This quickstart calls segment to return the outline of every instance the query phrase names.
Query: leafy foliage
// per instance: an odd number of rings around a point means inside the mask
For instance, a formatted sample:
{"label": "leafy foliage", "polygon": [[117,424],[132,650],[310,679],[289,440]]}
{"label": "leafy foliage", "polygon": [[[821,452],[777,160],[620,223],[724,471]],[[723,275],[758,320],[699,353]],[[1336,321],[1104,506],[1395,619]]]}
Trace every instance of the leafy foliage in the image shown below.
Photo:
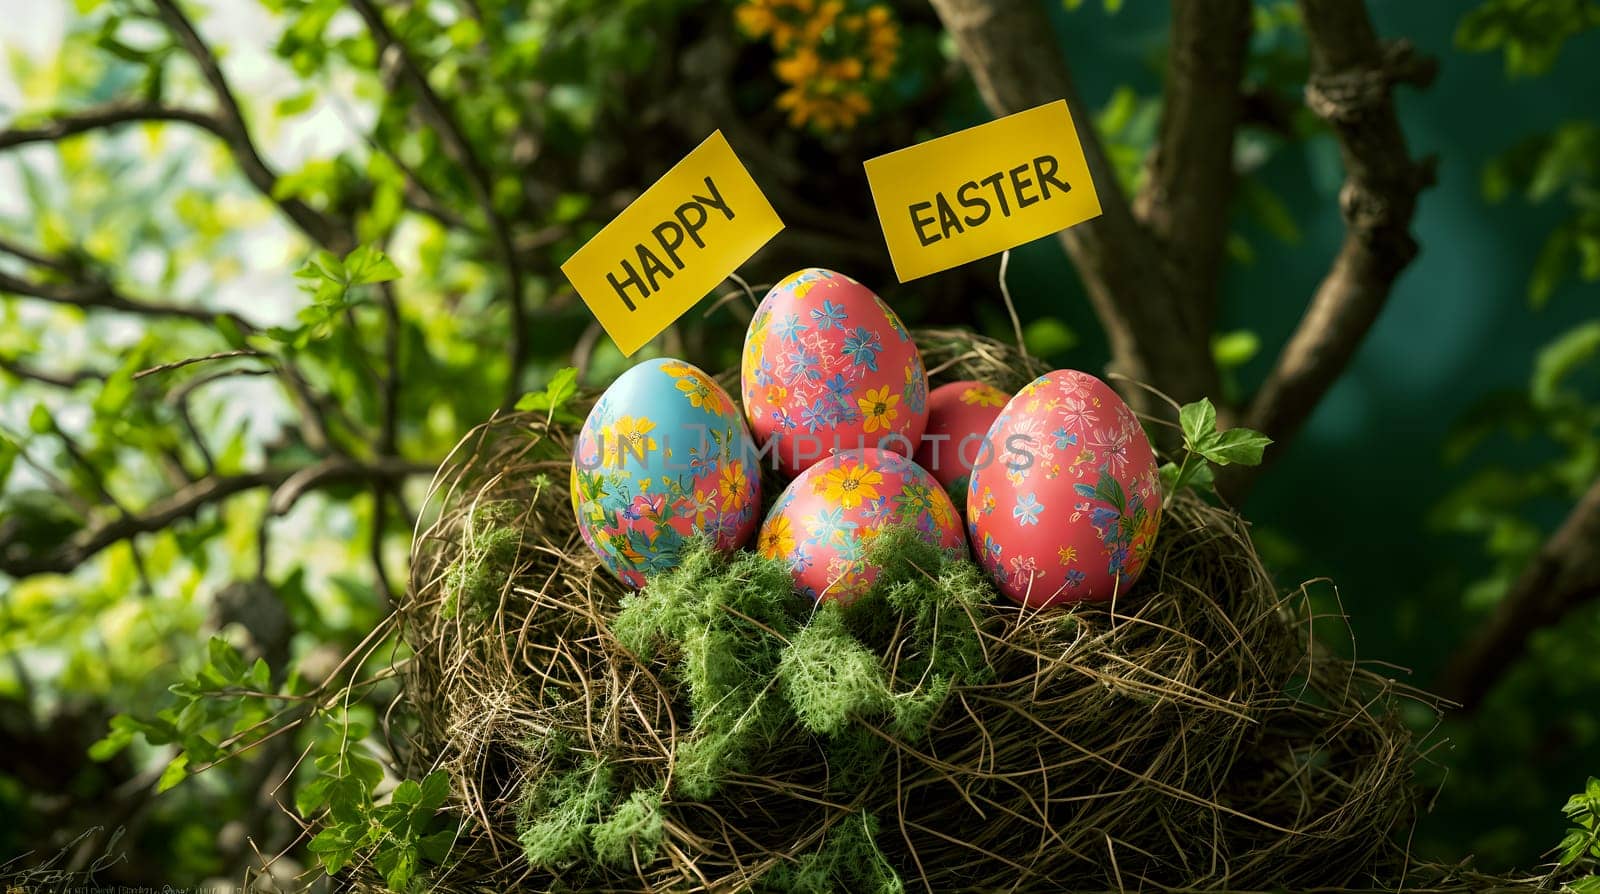
{"label": "leafy foliage", "polygon": [[1499,51],[1503,53],[1507,74],[1513,77],[1524,77],[1546,73],[1554,64],[1567,40],[1589,29],[1600,25],[1600,5],[1591,0],[1487,0],[1464,15],[1458,24],[1455,38],[1459,47],[1472,52]]}
{"label": "leafy foliage", "polygon": [[1587,866],[1592,867],[1600,865],[1600,779],[1590,777],[1584,791],[1571,797],[1561,810],[1573,826],[1561,843],[1558,860],[1562,867]]}
{"label": "leafy foliage", "polygon": [[260,741],[268,731],[266,722],[270,714],[262,698],[271,698],[270,669],[262,658],[247,666],[237,649],[220,637],[211,637],[208,647],[208,659],[192,677],[173,684],[174,703],[158,712],[154,718],[145,721],[123,713],[111,718],[110,732],[90,749],[90,757],[104,762],[128,746],[136,735],[141,735],[152,745],[178,744],[178,754],[169,761],[158,782],[158,790],[165,791],[186,779],[191,760],[197,764],[221,761],[230,748],[246,748]]}
{"label": "leafy foliage", "polygon": [[1242,427],[1219,431],[1215,406],[1206,398],[1180,407],[1179,419],[1183,435],[1184,458],[1181,463],[1166,462],[1159,469],[1165,498],[1168,502],[1182,489],[1190,487],[1203,491],[1213,490],[1214,474],[1211,466],[1258,465],[1262,460],[1265,448],[1273,441],[1257,431]]}
{"label": "leafy foliage", "polygon": [[1534,205],[1555,202],[1566,204],[1566,217],[1551,231],[1533,266],[1528,283],[1528,299],[1535,308],[1543,308],[1564,279],[1574,274],[1585,282],[1600,282],[1600,125],[1586,119],[1564,123],[1551,132],[1530,137],[1490,162],[1483,171],[1483,193],[1492,202],[1499,202],[1517,192]]}
{"label": "leafy foliage", "polygon": [[[438,812],[449,796],[449,778],[443,770],[430,773],[420,781],[406,779],[393,788],[384,804],[375,803],[374,790],[383,778],[380,762],[349,749],[337,748],[316,758],[317,777],[297,794],[297,808],[308,817],[316,817],[319,805],[328,805],[320,829],[307,846],[328,873],[335,873],[358,859],[370,859],[393,891],[406,891],[424,863],[442,864],[447,858],[457,833],[450,821],[441,822]],[[354,728],[356,742],[366,737],[364,728]],[[351,730],[346,728],[344,741],[349,741]]]}

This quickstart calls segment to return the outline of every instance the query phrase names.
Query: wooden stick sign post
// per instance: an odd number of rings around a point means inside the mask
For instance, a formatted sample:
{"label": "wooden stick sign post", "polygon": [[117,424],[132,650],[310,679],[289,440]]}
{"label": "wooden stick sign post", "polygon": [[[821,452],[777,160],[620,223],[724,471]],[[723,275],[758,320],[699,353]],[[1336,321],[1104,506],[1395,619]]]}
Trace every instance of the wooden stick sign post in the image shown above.
{"label": "wooden stick sign post", "polygon": [[636,352],[711,291],[782,229],[784,225],[719,130],[686,156],[565,262],[561,269],[625,357]]}
{"label": "wooden stick sign post", "polygon": [[995,254],[1098,216],[1101,208],[1067,104],[1063,99],[865,161],[864,167],[897,276],[904,282]]}

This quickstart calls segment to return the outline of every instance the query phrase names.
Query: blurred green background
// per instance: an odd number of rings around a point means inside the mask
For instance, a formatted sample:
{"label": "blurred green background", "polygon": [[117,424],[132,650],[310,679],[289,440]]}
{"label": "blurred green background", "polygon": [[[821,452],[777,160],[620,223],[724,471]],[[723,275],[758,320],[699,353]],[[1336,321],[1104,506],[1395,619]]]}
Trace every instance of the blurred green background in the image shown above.
{"label": "blurred green background", "polygon": [[[85,864],[101,852],[129,855],[102,877],[193,883],[294,843],[299,830],[277,806],[307,779],[293,759],[343,729],[308,723],[192,778],[184,778],[272,712],[247,698],[213,709],[168,685],[230,661],[206,643],[214,632],[268,667],[261,685],[306,694],[380,621],[404,580],[409,537],[431,467],[470,426],[570,364],[595,386],[627,367],[557,271],[561,260],[713,128],[722,127],[791,226],[741,272],[758,285],[810,264],[840,269],[878,288],[911,325],[969,325],[1008,339],[993,258],[905,286],[894,285],[860,169],[860,160],[988,118],[931,9],[906,0],[879,19],[848,3],[823,39],[834,59],[859,59],[840,95],[820,96],[773,64],[793,54],[767,2],[416,2],[390,7],[307,0],[189,4],[81,0],[9,5],[0,46],[0,518],[0,858]],[[1397,93],[1411,153],[1439,156],[1439,184],[1423,194],[1413,229],[1422,249],[1351,365],[1244,505],[1265,557],[1287,588],[1305,581],[1318,609],[1349,615],[1323,633],[1425,687],[1600,470],[1600,305],[1599,7],[1587,2],[1381,3],[1368,4],[1380,36],[1409,39],[1441,63],[1431,88]],[[1562,837],[1561,803],[1600,768],[1600,605],[1589,604],[1542,632],[1478,710],[1443,722],[1420,777],[1437,792],[1412,841],[1418,856],[1499,869],[1535,866]],[[1247,77],[1281,114],[1242,129],[1218,347],[1235,397],[1258,385],[1344,236],[1336,198],[1343,176],[1334,137],[1300,106],[1306,46],[1293,5],[1259,0]],[[1135,183],[1157,124],[1169,21],[1164,3],[1053,3],[1059,40],[1122,175]],[[1104,338],[1059,243],[1046,239],[1015,251],[1009,280],[1033,349],[1058,364],[1099,372],[1109,360]],[[738,301],[695,309],[650,349],[721,369],[738,357]],[[172,746],[130,720],[89,755],[115,713],[146,719],[183,705],[167,730],[192,763],[171,771]],[[378,724],[394,683],[378,680],[352,714]],[[221,353],[225,356],[132,378],[157,365]],[[349,252],[378,245],[395,268]],[[177,503],[172,524],[142,524]],[[216,71],[242,111],[233,118]]]}

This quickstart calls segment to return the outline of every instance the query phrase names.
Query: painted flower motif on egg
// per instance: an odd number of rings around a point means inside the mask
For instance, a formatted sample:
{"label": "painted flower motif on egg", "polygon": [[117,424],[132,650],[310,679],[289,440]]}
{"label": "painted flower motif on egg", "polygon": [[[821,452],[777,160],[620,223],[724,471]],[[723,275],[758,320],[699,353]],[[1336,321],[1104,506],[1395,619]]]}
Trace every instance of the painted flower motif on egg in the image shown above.
{"label": "painted flower motif on egg", "polygon": [[741,376],[743,401],[752,436],[764,451],[769,447],[780,468],[791,478],[830,453],[849,449],[882,448],[910,457],[922,435],[927,417],[927,378],[920,355],[898,316],[871,291],[846,275],[810,267],[786,278],[769,292],[758,307],[746,335]]}
{"label": "painted flower motif on egg", "polygon": [[928,403],[928,422],[920,445],[914,457],[916,462],[931,473],[959,504],[965,501],[967,486],[972,471],[985,454],[986,437],[991,425],[1009,399],[1009,395],[990,385],[978,381],[964,380],[946,384],[930,391]]}
{"label": "painted flower motif on egg", "polygon": [[1012,599],[1035,608],[1071,602],[1107,600],[1131,587],[1147,563],[1160,524],[1162,496],[1154,451],[1134,413],[1110,387],[1090,374],[1062,369],[1038,377],[1008,402],[988,433],[991,449],[973,473],[968,490],[968,532],[978,558],[999,590]]}
{"label": "painted flower motif on egg", "polygon": [[871,587],[881,569],[867,560],[868,548],[879,535],[894,526],[908,526],[953,556],[965,556],[965,545],[960,518],[951,500],[930,474],[898,453],[870,448],[845,450],[822,459],[801,473],[786,489],[768,513],[757,544],[760,554],[787,562],[798,591],[815,599],[854,600]]}
{"label": "painted flower motif on egg", "polygon": [[683,542],[698,532],[711,536],[719,549],[729,553],[747,542],[755,530],[760,501],[758,463],[754,448],[734,400],[707,374],[686,362],[665,358],[644,361],[625,372],[601,396],[587,418],[574,445],[571,479],[572,502],[581,535],[608,568],[631,587],[643,587],[648,575],[674,568]]}

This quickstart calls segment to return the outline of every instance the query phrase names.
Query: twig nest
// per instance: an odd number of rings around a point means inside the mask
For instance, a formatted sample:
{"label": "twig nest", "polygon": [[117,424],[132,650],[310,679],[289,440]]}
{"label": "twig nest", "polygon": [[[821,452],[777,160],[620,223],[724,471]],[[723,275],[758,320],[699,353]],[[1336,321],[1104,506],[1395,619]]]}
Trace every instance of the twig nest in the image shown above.
{"label": "twig nest", "polygon": [[[1107,604],[1041,612],[998,597],[973,562],[947,559],[915,537],[883,537],[879,581],[853,607],[799,598],[783,563],[744,551],[729,558],[690,548],[682,565],[635,595],[600,566],[574,530],[566,473],[571,433],[516,414],[476,429],[440,476],[427,529],[416,541],[411,590],[401,610],[408,645],[405,698],[420,720],[411,760],[448,768],[467,823],[449,866],[431,881],[438,890],[1016,890],[1392,886],[1406,871],[1397,838],[1412,820],[1415,747],[1395,708],[1405,694],[1386,679],[1313,647],[1303,597],[1278,592],[1237,516],[1187,496],[1173,502],[1139,584]],[[1013,391],[1040,372],[1002,346],[964,332],[918,333],[936,382],[971,378]]]}

